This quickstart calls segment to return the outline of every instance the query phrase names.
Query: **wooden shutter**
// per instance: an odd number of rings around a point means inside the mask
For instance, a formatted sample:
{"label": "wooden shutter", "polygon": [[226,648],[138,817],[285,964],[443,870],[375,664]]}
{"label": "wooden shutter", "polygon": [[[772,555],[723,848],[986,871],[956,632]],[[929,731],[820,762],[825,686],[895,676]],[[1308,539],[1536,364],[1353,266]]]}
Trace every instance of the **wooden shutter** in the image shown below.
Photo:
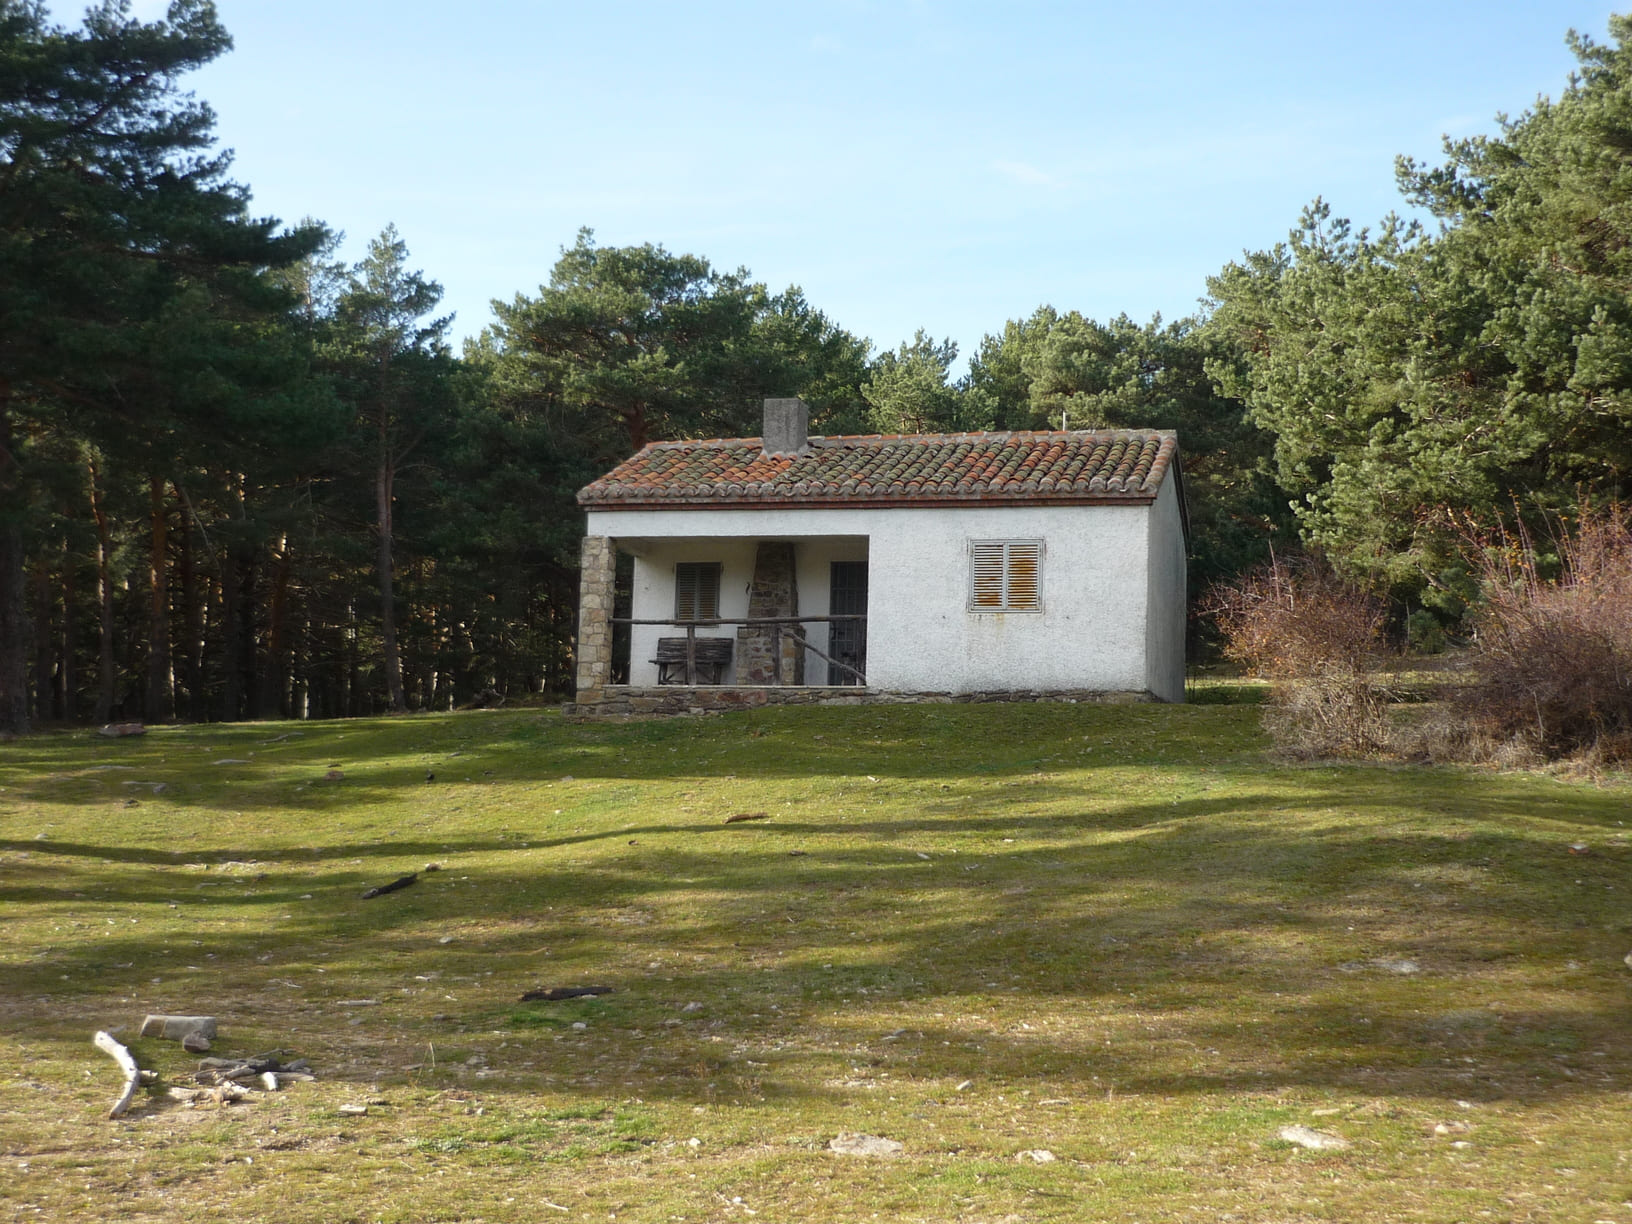
{"label": "wooden shutter", "polygon": [[979,611],[1001,611],[1004,607],[1005,544],[1001,541],[971,540],[971,609]]}
{"label": "wooden shutter", "polygon": [[676,620],[688,621],[717,619],[721,568],[720,563],[689,562],[676,564]]}
{"label": "wooden shutter", "polygon": [[970,610],[980,612],[1041,611],[1041,567],[1043,544],[1042,540],[971,540],[970,545],[971,571]]}
{"label": "wooden shutter", "polygon": [[1041,610],[1041,581],[1040,577],[1042,546],[1041,541],[1010,541],[1006,547],[1007,555],[1005,605],[1009,610]]}

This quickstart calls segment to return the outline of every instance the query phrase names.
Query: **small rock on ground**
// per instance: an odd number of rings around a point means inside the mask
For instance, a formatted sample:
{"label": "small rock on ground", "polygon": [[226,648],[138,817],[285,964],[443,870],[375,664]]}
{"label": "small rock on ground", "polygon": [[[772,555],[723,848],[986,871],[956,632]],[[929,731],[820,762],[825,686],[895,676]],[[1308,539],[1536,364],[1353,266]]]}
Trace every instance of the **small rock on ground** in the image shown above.
{"label": "small rock on ground", "polygon": [[1044,1149],[1035,1149],[1018,1152],[1016,1156],[1017,1161],[1023,1163],[1030,1162],[1040,1164],[1054,1162],[1057,1158],[1051,1151]]}
{"label": "small rock on ground", "polygon": [[1420,972],[1420,965],[1414,960],[1402,958],[1385,958],[1374,959],[1371,964],[1380,969],[1393,973],[1403,975],[1412,975]]}
{"label": "small rock on ground", "polygon": [[1339,1136],[1298,1125],[1282,1127],[1277,1136],[1283,1140],[1311,1150],[1343,1150],[1350,1147],[1349,1141]]}
{"label": "small rock on ground", "polygon": [[899,1156],[903,1150],[903,1144],[887,1138],[859,1133],[843,1132],[829,1142],[829,1149],[835,1153],[867,1157],[887,1158]]}

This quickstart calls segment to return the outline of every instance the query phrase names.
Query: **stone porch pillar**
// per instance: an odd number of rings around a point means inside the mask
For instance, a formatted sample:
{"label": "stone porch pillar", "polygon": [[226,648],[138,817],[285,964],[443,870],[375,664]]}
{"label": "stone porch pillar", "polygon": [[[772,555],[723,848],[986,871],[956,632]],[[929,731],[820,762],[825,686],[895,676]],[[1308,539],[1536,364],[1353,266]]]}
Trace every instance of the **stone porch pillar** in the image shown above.
{"label": "stone porch pillar", "polygon": [[593,704],[601,700],[601,692],[609,682],[612,662],[612,629],[616,552],[612,539],[605,536],[585,536],[582,543],[579,628],[577,639],[577,702]]}
{"label": "stone porch pillar", "polygon": [[[785,625],[780,635],[781,655],[775,658],[774,644],[778,636],[770,626],[745,626],[738,629],[737,682],[742,685],[802,685],[804,681],[804,652],[795,639],[805,636],[802,626]],[[798,614],[797,578],[795,545],[791,542],[762,541],[757,546],[754,572],[750,588],[748,614],[749,618],[794,616]]]}

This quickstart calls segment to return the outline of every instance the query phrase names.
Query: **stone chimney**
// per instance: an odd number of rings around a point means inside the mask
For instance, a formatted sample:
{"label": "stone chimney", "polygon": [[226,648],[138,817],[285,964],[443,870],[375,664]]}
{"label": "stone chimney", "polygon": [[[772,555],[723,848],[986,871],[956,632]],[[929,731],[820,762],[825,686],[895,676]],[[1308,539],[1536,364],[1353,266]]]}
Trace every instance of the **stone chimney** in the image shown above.
{"label": "stone chimney", "polygon": [[762,447],[766,456],[800,455],[809,451],[808,431],[809,409],[801,398],[764,399],[764,413]]}

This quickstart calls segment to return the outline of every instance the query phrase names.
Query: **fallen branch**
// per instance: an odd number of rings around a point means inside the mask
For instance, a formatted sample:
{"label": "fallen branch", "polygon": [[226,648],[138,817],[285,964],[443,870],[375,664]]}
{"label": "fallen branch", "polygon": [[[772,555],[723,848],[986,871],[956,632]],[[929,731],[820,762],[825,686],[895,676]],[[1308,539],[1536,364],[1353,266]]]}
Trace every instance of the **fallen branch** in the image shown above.
{"label": "fallen branch", "polygon": [[217,1085],[231,1080],[243,1084],[258,1080],[264,1084],[266,1075],[275,1075],[279,1081],[309,1081],[315,1078],[308,1073],[308,1062],[304,1059],[297,1059],[286,1065],[280,1063],[278,1058],[269,1055],[241,1059],[229,1058],[207,1058],[200,1061],[199,1068],[194,1077],[196,1082],[207,1085]]}
{"label": "fallen branch", "polygon": [[122,1093],[107,1115],[110,1120],[118,1118],[125,1112],[134,1096],[140,1077],[140,1070],[129,1050],[106,1031],[98,1031],[93,1038],[93,1044],[114,1059],[126,1076],[126,1080]]}
{"label": "fallen branch", "polygon": [[769,813],[762,811],[761,812],[745,813],[740,813],[732,815],[726,818],[724,822],[727,825],[738,822],[759,820],[768,818]]}
{"label": "fallen branch", "polygon": [[557,1001],[575,998],[599,996],[614,993],[613,988],[606,986],[580,986],[530,990],[521,996],[521,1001]]}
{"label": "fallen branch", "polygon": [[419,873],[413,872],[398,878],[386,884],[369,889],[360,895],[362,899],[369,899],[397,891],[414,884],[417,880]]}

